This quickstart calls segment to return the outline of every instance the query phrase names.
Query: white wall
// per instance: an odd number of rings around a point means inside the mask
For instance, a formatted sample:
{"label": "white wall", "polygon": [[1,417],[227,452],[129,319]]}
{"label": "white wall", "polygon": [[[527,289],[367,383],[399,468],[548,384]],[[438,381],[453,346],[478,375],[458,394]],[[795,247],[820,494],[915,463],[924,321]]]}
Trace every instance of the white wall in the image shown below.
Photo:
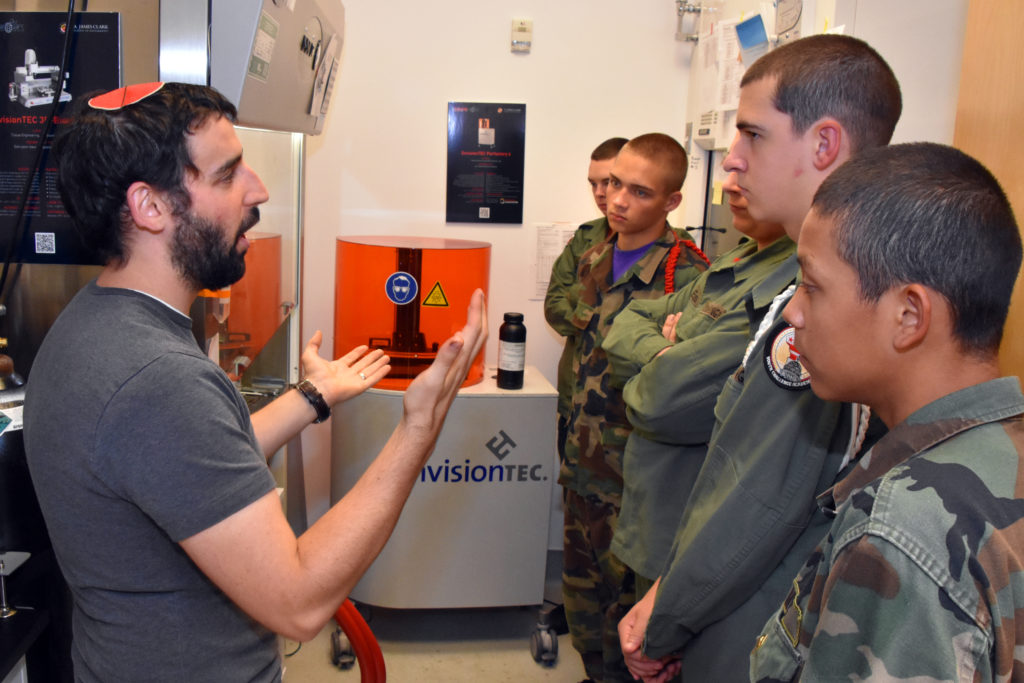
{"label": "white wall", "polygon": [[838,9],[853,5],[853,34],[871,44],[888,62],[899,80],[903,99],[903,111],[893,136],[893,143],[924,141],[952,144],[956,113],[968,4],[968,0],[857,0],[844,0]]}
{"label": "white wall", "polygon": [[[503,311],[522,311],[528,328],[527,359],[553,382],[561,341],[544,323],[541,301],[530,300],[529,265],[534,248],[532,226],[536,222],[589,220],[597,215],[585,177],[591,149],[604,138],[661,131],[684,141],[685,103],[691,45],[674,41],[677,5],[671,0],[649,0],[627,3],[615,0],[520,0],[516,2],[461,0],[429,3],[411,1],[345,0],[346,36],[341,70],[325,131],[307,142],[303,314],[303,337],[320,328],[325,333],[324,350],[332,349],[335,238],[345,234],[427,235],[492,242],[487,363],[496,360],[497,330]],[[523,226],[445,224],[446,119],[448,101],[510,102],[527,104]],[[325,511],[329,501],[329,429],[313,427],[303,436],[310,522]],[[525,56],[510,53],[510,27],[513,17],[534,21],[533,50]]]}

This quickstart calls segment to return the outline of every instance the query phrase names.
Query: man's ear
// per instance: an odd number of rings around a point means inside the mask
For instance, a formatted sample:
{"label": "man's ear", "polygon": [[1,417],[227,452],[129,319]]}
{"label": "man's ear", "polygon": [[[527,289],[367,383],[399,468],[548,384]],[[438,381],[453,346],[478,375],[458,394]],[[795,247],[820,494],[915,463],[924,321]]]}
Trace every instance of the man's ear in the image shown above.
{"label": "man's ear", "polygon": [[168,221],[173,215],[171,208],[163,193],[145,182],[137,181],[129,186],[126,195],[126,204],[130,212],[135,225],[144,230],[154,233],[162,232],[168,226]]}
{"label": "man's ear", "polygon": [[899,352],[908,351],[921,344],[927,336],[933,325],[933,300],[934,292],[921,284],[914,283],[899,287],[895,293],[894,310],[895,329],[893,337],[893,348]]}
{"label": "man's ear", "polygon": [[848,148],[849,142],[845,131],[839,122],[831,118],[824,118],[812,125],[810,139],[813,146],[813,163],[816,169],[820,171],[828,169],[834,165],[841,157],[841,152]]}
{"label": "man's ear", "polygon": [[666,201],[665,208],[666,213],[675,210],[681,203],[682,199],[682,195],[680,191],[676,191],[670,195]]}

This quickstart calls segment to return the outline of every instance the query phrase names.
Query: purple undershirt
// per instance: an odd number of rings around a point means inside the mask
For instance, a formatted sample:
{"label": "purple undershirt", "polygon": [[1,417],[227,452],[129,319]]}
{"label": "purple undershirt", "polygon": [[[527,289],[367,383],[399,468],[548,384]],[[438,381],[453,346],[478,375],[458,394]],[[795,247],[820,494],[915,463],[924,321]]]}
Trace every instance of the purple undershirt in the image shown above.
{"label": "purple undershirt", "polygon": [[653,242],[639,248],[631,250],[622,250],[615,244],[613,254],[613,282],[617,282],[621,276],[640,260],[653,244]]}

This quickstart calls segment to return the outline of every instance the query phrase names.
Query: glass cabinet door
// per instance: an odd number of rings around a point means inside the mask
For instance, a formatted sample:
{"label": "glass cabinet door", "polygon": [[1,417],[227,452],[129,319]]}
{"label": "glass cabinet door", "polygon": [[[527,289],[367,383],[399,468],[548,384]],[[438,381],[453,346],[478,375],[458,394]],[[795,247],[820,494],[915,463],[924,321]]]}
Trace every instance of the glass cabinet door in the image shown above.
{"label": "glass cabinet door", "polygon": [[260,206],[260,222],[247,233],[250,244],[246,257],[246,272],[242,279],[229,287],[219,291],[203,290],[192,311],[197,336],[209,354],[249,397],[260,394],[275,395],[289,382],[297,379],[297,345],[291,342],[290,328],[298,326],[294,313],[299,297],[299,266],[300,260],[303,135],[238,127],[237,132],[244,149],[244,160],[261,178],[269,193],[269,200]]}

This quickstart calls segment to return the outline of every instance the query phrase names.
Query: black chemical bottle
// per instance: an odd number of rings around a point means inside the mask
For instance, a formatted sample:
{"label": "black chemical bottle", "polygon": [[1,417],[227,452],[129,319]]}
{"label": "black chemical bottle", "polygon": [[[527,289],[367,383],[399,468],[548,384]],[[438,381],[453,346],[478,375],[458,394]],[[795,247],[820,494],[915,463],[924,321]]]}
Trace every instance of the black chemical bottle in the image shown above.
{"label": "black chemical bottle", "polygon": [[526,327],[523,323],[523,314],[515,312],[504,313],[504,322],[499,329],[497,387],[504,389],[521,389],[523,385],[525,358]]}

